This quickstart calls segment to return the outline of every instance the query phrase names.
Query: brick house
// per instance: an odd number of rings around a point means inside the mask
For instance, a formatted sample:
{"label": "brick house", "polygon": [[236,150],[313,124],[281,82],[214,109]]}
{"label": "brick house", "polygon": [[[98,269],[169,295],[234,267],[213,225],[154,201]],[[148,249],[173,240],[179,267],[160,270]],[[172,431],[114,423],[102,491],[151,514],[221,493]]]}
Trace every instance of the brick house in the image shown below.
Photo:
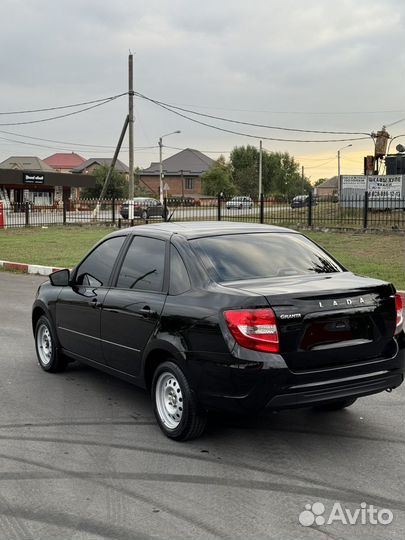
{"label": "brick house", "polygon": [[339,177],[335,176],[331,178],[326,180],[317,186],[316,185],[315,191],[316,189],[316,195],[319,197],[324,197],[336,195],[338,191],[338,178]]}
{"label": "brick house", "polygon": [[56,153],[42,160],[48,165],[58,172],[65,173],[72,173],[73,169],[85,163],[86,159],[79,155],[73,152],[69,153]]}
{"label": "brick house", "polygon": [[[113,158],[90,158],[82,163],[76,167],[72,169],[72,173],[89,174],[93,174],[94,170],[101,166],[110,167]],[[114,169],[116,171],[125,174],[126,178],[128,178],[129,169],[128,166],[118,159],[117,160]]]}
{"label": "brick house", "polygon": [[[162,161],[163,171],[163,187],[165,196],[174,196],[200,198],[201,194],[201,177],[215,162],[214,160],[197,150],[188,148]],[[159,162],[152,162],[149,167],[140,171],[140,181],[141,187],[145,189],[155,196],[159,196],[160,185],[159,168]]]}
{"label": "brick house", "polygon": [[[69,153],[56,153],[48,157],[43,160],[46,164],[53,168],[56,171],[60,173],[72,174],[72,170],[77,167],[85,163],[86,159],[79,155],[73,152]],[[72,199],[76,199],[80,197],[80,188],[72,187],[70,196]]]}

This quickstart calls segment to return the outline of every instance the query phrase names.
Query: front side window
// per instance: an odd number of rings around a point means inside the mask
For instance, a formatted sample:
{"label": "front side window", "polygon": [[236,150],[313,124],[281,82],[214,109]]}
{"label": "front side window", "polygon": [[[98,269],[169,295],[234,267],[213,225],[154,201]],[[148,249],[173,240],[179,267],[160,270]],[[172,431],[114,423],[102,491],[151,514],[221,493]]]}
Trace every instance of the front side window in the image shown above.
{"label": "front side window", "polygon": [[93,287],[103,286],[107,286],[110,276],[120,250],[125,239],[125,236],[121,236],[108,239],[94,249],[84,261],[79,266],[76,273],[76,282],[81,285]]}
{"label": "front side window", "polygon": [[277,233],[251,233],[247,234],[241,234],[217,236],[197,239],[190,242],[200,256],[207,269],[213,274],[213,278],[217,281],[234,281],[265,278],[270,278],[319,273],[325,273],[342,272],[343,268],[318,246],[305,237],[299,234]]}
{"label": "front side window", "polygon": [[146,290],[158,292],[162,290],[164,270],[165,254],[165,241],[157,239],[138,236],[135,236],[126,254],[119,274],[116,286],[119,288]]}

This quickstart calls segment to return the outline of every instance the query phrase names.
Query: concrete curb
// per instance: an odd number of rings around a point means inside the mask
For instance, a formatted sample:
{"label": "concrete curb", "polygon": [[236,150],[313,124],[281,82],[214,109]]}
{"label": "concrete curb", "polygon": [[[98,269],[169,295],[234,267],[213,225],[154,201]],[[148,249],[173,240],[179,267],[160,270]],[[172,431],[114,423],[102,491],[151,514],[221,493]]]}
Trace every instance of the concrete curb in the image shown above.
{"label": "concrete curb", "polygon": [[46,276],[62,268],[37,265],[7,261],[0,260],[0,266],[3,270],[16,271],[24,273],[40,275]]}

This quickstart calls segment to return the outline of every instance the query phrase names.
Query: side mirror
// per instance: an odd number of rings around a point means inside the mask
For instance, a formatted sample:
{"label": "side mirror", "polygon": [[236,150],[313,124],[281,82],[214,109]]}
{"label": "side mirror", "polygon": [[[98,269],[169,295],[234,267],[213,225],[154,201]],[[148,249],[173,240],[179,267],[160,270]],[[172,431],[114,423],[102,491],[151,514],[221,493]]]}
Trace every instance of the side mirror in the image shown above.
{"label": "side mirror", "polygon": [[51,273],[49,276],[50,281],[53,286],[68,286],[70,283],[70,271],[67,269],[64,269]]}

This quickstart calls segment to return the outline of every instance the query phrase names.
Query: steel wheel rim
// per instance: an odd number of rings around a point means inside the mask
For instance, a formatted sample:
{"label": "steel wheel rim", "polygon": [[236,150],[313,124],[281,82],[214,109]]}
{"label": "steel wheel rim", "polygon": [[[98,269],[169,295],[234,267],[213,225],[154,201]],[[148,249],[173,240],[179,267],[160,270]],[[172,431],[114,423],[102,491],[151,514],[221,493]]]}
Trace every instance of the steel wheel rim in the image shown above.
{"label": "steel wheel rim", "polygon": [[164,372],[159,377],[156,384],[155,393],[156,408],[160,419],[165,426],[169,429],[176,429],[180,423],[183,415],[184,406],[182,392],[178,381],[172,373],[168,372]]}
{"label": "steel wheel rim", "polygon": [[37,348],[39,356],[41,363],[45,366],[49,365],[52,359],[52,338],[49,329],[45,324],[41,324],[38,330],[37,335]]}

